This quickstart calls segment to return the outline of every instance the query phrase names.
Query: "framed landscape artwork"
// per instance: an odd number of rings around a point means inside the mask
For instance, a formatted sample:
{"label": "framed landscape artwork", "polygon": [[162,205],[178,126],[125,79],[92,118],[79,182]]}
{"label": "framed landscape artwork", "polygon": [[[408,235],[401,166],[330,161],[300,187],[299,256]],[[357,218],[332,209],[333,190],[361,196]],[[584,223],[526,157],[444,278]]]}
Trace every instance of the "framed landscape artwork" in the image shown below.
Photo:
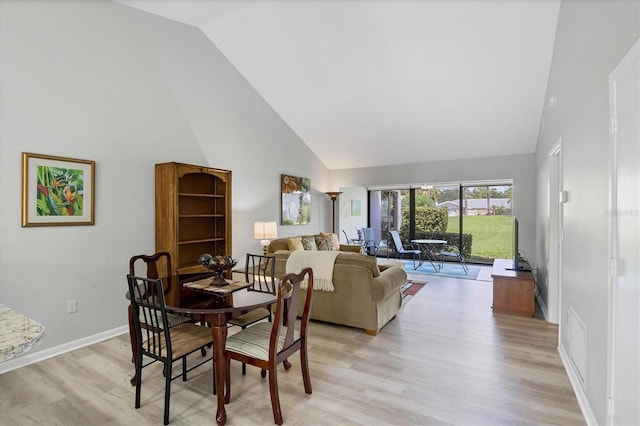
{"label": "framed landscape artwork", "polygon": [[297,225],[308,224],[310,220],[311,201],[310,192],[311,186],[309,178],[293,176],[281,174],[281,225]]}
{"label": "framed landscape artwork", "polygon": [[94,225],[94,190],[95,162],[70,158],[28,153],[22,153],[22,227],[42,226]]}

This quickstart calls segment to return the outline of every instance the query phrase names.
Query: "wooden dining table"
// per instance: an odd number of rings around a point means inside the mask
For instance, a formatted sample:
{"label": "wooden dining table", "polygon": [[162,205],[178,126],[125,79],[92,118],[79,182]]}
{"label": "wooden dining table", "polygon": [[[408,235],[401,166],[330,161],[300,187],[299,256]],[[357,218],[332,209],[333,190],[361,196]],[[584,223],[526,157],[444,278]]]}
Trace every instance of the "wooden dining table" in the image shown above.
{"label": "wooden dining table", "polygon": [[[218,425],[223,425],[226,421],[225,399],[224,395],[226,371],[226,366],[224,355],[228,329],[227,321],[251,310],[273,304],[276,300],[276,295],[245,288],[226,294],[218,294],[206,289],[196,289],[185,287],[189,282],[201,284],[207,282],[202,279],[212,281],[211,277],[200,278],[193,280],[181,281],[176,277],[163,278],[163,283],[165,290],[165,300],[167,311],[192,318],[206,324],[210,327],[213,341],[215,380],[217,392],[217,405],[216,420]],[[237,281],[229,280],[229,282],[240,283]]]}

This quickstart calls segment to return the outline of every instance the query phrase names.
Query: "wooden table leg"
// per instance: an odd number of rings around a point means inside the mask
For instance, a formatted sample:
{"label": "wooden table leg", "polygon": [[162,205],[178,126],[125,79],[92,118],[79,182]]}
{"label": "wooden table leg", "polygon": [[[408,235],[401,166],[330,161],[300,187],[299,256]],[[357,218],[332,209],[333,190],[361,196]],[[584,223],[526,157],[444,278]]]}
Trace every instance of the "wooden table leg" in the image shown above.
{"label": "wooden table leg", "polygon": [[213,341],[215,375],[217,394],[217,407],[216,420],[218,425],[224,425],[226,421],[225,398],[225,388],[226,366],[224,356],[227,334],[227,329],[226,320],[220,325],[210,324]]}
{"label": "wooden table leg", "polygon": [[[128,308],[128,320],[130,340],[131,347],[132,353],[132,361],[135,365],[137,357],[137,338],[135,330],[133,314],[133,310],[130,305]],[[136,386],[137,380],[137,373],[134,373],[134,375],[131,379],[130,382],[132,386]]]}

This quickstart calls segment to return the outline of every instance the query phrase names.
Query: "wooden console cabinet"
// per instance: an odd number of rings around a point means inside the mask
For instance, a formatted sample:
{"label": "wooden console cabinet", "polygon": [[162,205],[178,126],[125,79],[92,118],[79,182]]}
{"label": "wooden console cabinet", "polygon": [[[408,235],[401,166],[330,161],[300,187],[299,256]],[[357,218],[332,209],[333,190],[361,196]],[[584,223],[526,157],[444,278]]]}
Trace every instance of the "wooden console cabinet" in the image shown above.
{"label": "wooden console cabinet", "polygon": [[532,272],[516,271],[507,269],[512,267],[512,260],[504,259],[495,259],[493,265],[492,273],[493,283],[493,312],[533,317],[535,310],[535,281]]}
{"label": "wooden console cabinet", "polygon": [[155,207],[156,251],[169,251],[172,261],[172,274],[184,277],[209,271],[198,263],[198,259],[201,254],[208,253],[212,255],[231,255],[231,171],[200,166],[170,162],[155,165]]}

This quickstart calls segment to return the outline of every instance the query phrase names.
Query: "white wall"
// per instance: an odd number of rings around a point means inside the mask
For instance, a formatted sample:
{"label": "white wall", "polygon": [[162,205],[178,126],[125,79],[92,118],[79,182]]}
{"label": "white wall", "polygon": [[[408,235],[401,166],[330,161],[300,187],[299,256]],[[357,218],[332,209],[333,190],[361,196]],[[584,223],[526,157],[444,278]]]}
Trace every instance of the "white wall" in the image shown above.
{"label": "white wall", "polygon": [[[349,239],[357,238],[357,230],[367,226],[368,211],[367,206],[367,189],[363,186],[356,186],[352,187],[340,187],[341,194],[339,198],[339,208],[336,206],[336,220],[337,224],[336,231],[339,234],[340,240],[346,242],[343,230],[345,231]],[[359,201],[361,208],[359,217],[352,215],[352,201]]]}
{"label": "white wall", "polygon": [[538,185],[536,221],[539,238],[536,249],[539,255],[543,254],[548,221],[547,182],[549,175],[549,151],[558,138],[562,136],[563,154],[564,188],[569,194],[569,200],[564,206],[563,274],[561,285],[561,317],[562,332],[561,351],[567,351],[566,313],[571,306],[584,323],[587,334],[585,396],[597,424],[605,424],[606,414],[607,295],[608,181],[608,75],[640,35],[640,3],[636,0],[562,0],[547,96],[557,96],[557,107],[553,110],[546,105],[544,115],[544,131],[539,137],[536,156],[536,169]]}
{"label": "white wall", "polygon": [[[172,161],[206,165],[233,170],[233,255],[242,258],[247,251],[260,252],[261,247],[252,234],[252,222],[262,219],[279,220],[280,172],[310,177],[313,186],[311,225],[280,227],[280,235],[311,233],[330,227],[330,201],[322,192],[330,190],[328,170],[213,46],[200,30],[106,1],[33,1],[1,0],[0,5],[0,213],[0,302],[34,318],[46,326],[46,336],[38,351],[126,325],[125,276],[130,255],[154,252],[154,163]],[[21,155],[22,151],[96,160],[96,199],[95,226],[21,228]],[[66,314],[66,300],[77,299],[78,313]]]}
{"label": "white wall", "polygon": [[531,263],[535,268],[536,262],[534,246],[535,240],[535,198],[536,194],[535,157],[534,153],[519,155],[473,159],[431,162],[379,167],[353,169],[333,170],[331,174],[332,187],[405,184],[470,181],[501,179],[513,179],[514,187],[513,213],[519,218],[520,248],[525,252]]}

